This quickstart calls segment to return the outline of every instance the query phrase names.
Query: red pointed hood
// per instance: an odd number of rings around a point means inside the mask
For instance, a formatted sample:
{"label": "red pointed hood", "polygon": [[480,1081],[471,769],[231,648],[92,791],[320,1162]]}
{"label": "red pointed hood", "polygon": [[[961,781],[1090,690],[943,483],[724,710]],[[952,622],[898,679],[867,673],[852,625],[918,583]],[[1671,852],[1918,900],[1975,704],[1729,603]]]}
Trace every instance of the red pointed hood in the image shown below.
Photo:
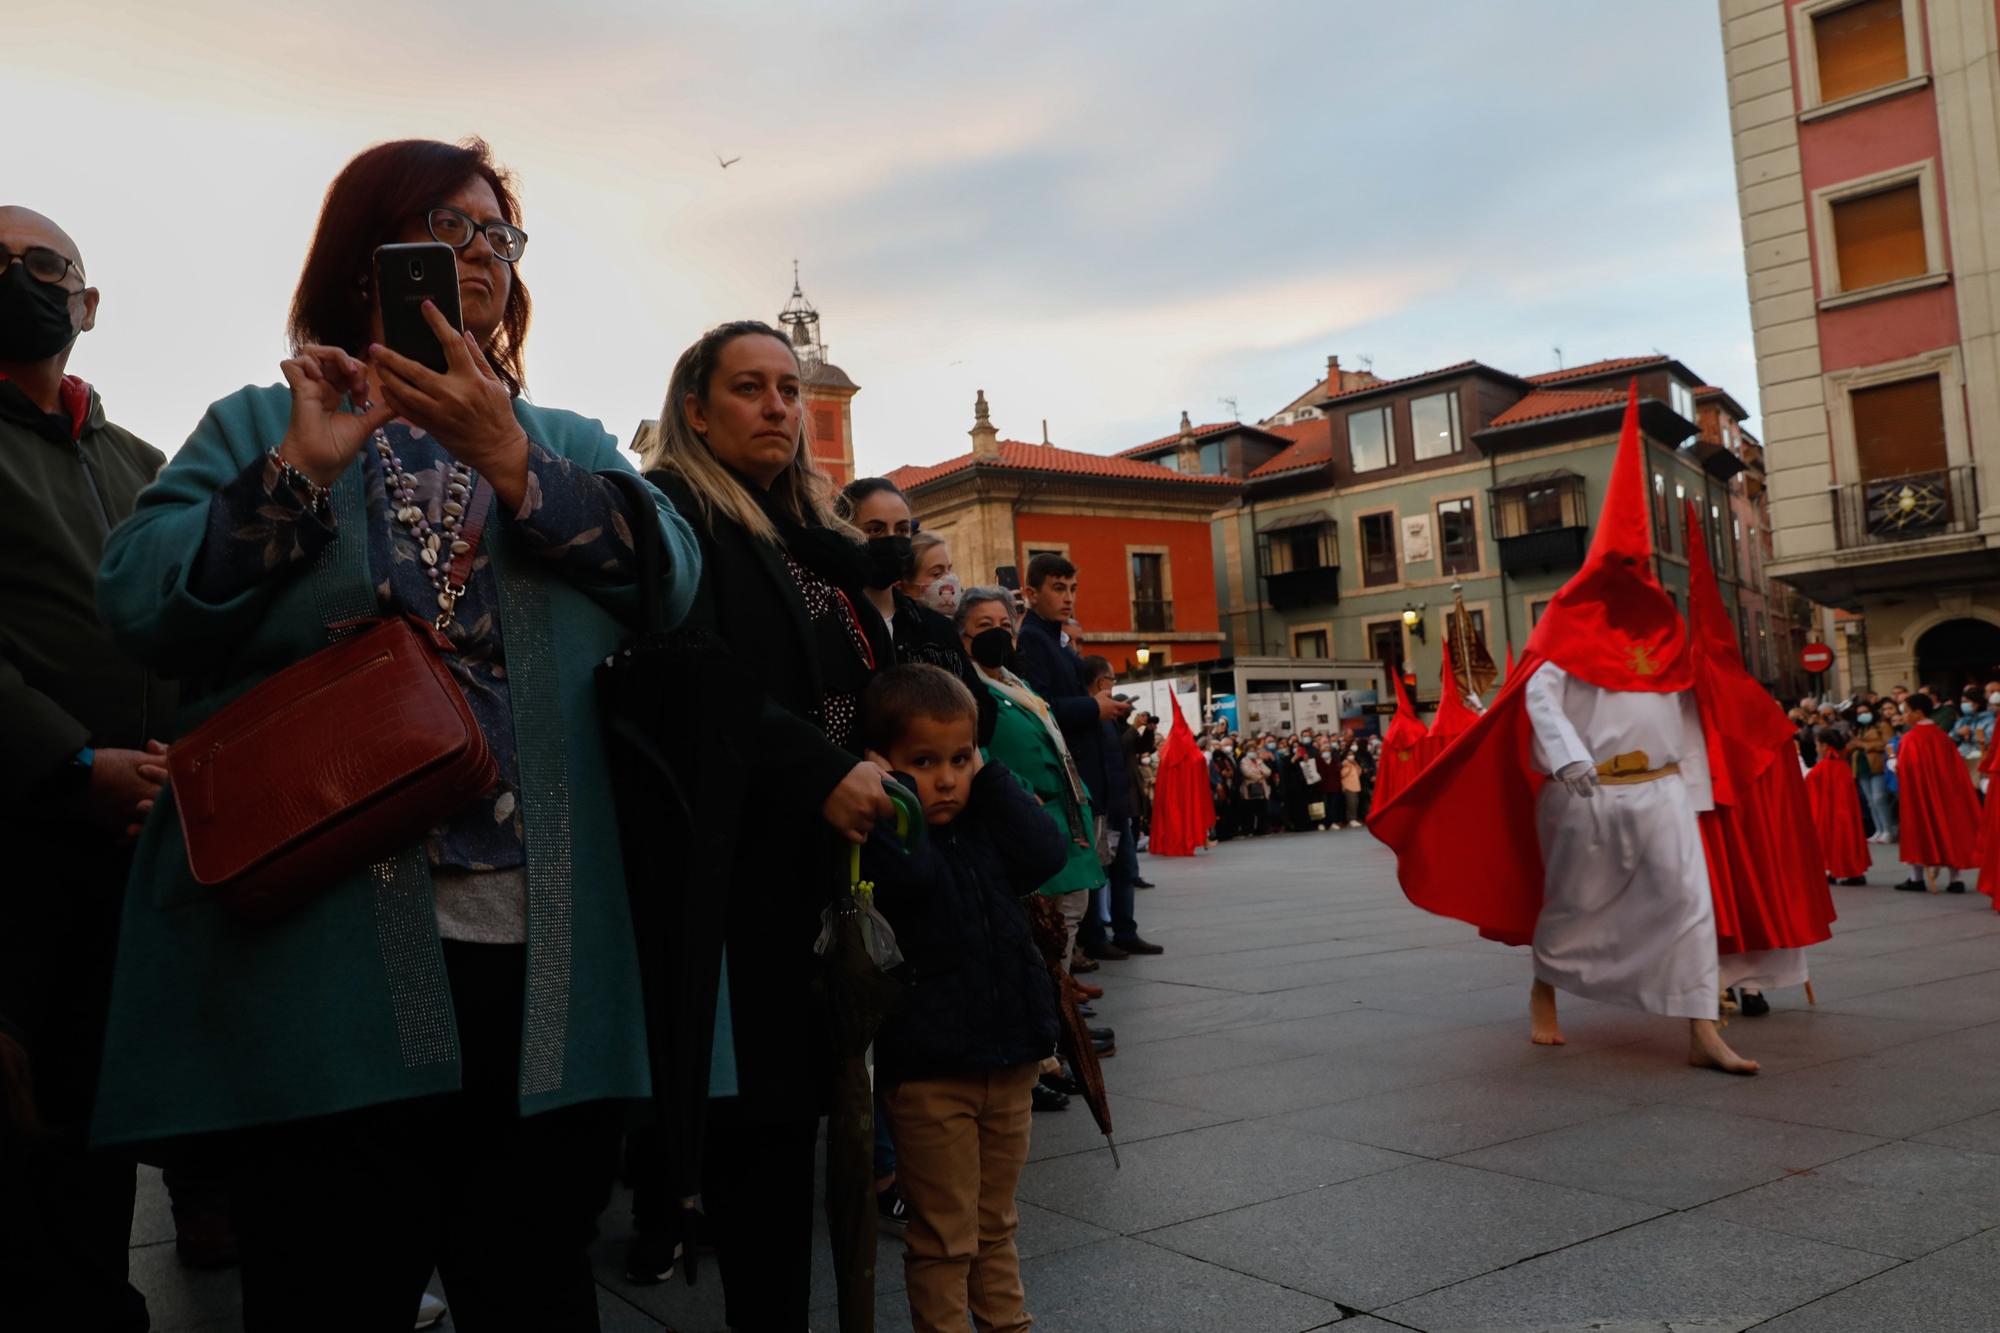
{"label": "red pointed hood", "polygon": [[1392,667],[1390,671],[1397,700],[1397,711],[1383,738],[1384,750],[1410,750],[1429,736],[1429,730],[1418,717],[1416,710],[1405,689],[1400,667]]}
{"label": "red pointed hood", "polygon": [[1439,705],[1431,729],[1432,739],[1439,741],[1447,741],[1465,732],[1477,721],[1479,714],[1469,706],[1460,695],[1455,675],[1451,668],[1449,655],[1446,655],[1442,671],[1441,694]]}
{"label": "red pointed hood", "polygon": [[1552,661],[1569,673],[1599,688],[1617,691],[1676,692],[1692,687],[1693,673],[1688,637],[1681,617],[1655,575],[1638,416],[1637,379],[1630,386],[1622,432],[1593,543],[1583,565],[1552,600],[1526,646],[1529,655]]}

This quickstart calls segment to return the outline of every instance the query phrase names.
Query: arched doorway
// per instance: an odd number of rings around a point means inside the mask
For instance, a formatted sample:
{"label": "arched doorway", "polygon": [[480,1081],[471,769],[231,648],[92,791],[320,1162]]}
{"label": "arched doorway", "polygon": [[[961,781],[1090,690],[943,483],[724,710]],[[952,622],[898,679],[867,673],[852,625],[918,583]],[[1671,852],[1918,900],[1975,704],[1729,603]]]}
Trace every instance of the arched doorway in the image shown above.
{"label": "arched doorway", "polygon": [[1959,618],[1943,622],[1926,631],[1916,642],[1917,676],[1924,685],[1940,688],[1953,697],[1967,683],[1983,683],[2000,677],[2000,627],[1977,619]]}

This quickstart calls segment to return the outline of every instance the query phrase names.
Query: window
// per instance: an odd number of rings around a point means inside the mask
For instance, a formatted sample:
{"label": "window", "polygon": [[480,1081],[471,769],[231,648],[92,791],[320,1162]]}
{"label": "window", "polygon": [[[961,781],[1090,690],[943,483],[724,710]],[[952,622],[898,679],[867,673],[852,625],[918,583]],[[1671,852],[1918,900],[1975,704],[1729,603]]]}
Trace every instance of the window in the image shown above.
{"label": "window", "polygon": [[1436,508],[1438,525],[1441,572],[1445,574],[1460,574],[1477,572],[1480,563],[1477,527],[1472,499],[1468,496],[1439,502]]}
{"label": "window", "polygon": [[1694,393],[1691,389],[1676,379],[1669,379],[1670,405],[1675,412],[1691,422],[1697,421]]}
{"label": "window", "polygon": [[1389,409],[1385,408],[1352,411],[1347,418],[1348,439],[1351,469],[1356,472],[1380,469],[1393,464],[1394,456]]}
{"label": "window", "polygon": [[1708,532],[1712,560],[1718,572],[1726,575],[1730,572],[1727,544],[1724,539],[1724,528],[1721,520],[1719,506],[1711,504]]}
{"label": "window", "polygon": [[1400,672],[1402,668],[1404,632],[1400,619],[1369,624],[1366,628],[1367,645],[1370,659],[1383,663],[1392,670]]}
{"label": "window", "polygon": [[1159,466],[1178,472],[1182,470],[1177,452],[1169,451],[1150,460]]}
{"label": "window", "polygon": [[1201,444],[1199,450],[1199,471],[1205,475],[1221,475],[1223,471],[1223,444],[1217,440]]}
{"label": "window", "polygon": [[1910,74],[1901,0],[1862,0],[1813,15],[1811,40],[1818,78],[1818,102],[1831,102],[1903,80]]}
{"label": "window", "polygon": [[1850,292],[1923,275],[1930,271],[1926,243],[1923,202],[1918,181],[1909,180],[1883,190],[1835,200],[1831,204],[1838,292]]}
{"label": "window", "polygon": [[1130,555],[1133,596],[1133,629],[1142,632],[1166,632],[1172,630],[1172,611],[1165,589],[1164,555],[1154,552],[1135,552]]}
{"label": "window", "polygon": [[1528,488],[1523,497],[1525,532],[1530,533],[1552,530],[1571,525],[1565,515],[1564,489],[1553,484]]}
{"label": "window", "polygon": [[1550,600],[1538,600],[1530,603],[1529,611],[1531,624],[1531,628],[1537,625],[1550,605]]}
{"label": "window", "polygon": [[1461,449],[1461,437],[1459,397],[1455,391],[1415,399],[1410,403],[1414,458],[1424,460],[1445,457]]}
{"label": "window", "polygon": [[1374,586],[1396,582],[1400,573],[1396,549],[1396,522],[1393,512],[1383,511],[1360,516],[1359,522],[1364,586]]}
{"label": "window", "polygon": [[1654,493],[1652,517],[1654,530],[1653,535],[1656,550],[1662,553],[1670,552],[1672,548],[1670,521],[1664,474],[1656,471],[1653,475],[1653,487]]}
{"label": "window", "polygon": [[1948,467],[1940,377],[1928,375],[1850,391],[1857,461],[1862,482],[1940,471]]}
{"label": "window", "polygon": [[1327,631],[1322,629],[1294,633],[1292,637],[1292,655],[1296,658],[1325,658],[1329,656]]}

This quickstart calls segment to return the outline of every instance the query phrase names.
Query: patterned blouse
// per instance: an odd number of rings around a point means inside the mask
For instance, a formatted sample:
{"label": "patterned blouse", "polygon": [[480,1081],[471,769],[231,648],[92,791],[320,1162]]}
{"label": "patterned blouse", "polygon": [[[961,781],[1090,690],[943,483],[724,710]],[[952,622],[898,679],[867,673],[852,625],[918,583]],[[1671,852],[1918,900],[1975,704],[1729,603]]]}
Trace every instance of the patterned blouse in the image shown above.
{"label": "patterned blouse", "polygon": [[[426,839],[430,864],[472,871],[500,870],[525,865],[524,826],[518,800],[518,754],[513,730],[497,575],[490,567],[486,544],[496,535],[490,525],[447,634],[458,651],[443,658],[471,709],[501,772],[496,787]],[[192,592],[211,603],[229,601],[283,571],[300,570],[336,537],[333,517],[314,515],[268,455],[217,491],[211,502],[206,539],[189,581]],[[616,486],[530,442],[526,494],[510,522],[513,536],[574,582],[614,584],[636,577],[631,516]],[[391,517],[382,463],[372,440],[362,446],[369,561],[379,606],[386,614],[409,613],[428,621],[437,615],[437,600],[412,529]],[[440,525],[442,497],[453,461],[433,437],[398,420],[385,427],[391,448],[415,479],[416,500],[433,526]]]}
{"label": "patterned blouse", "polygon": [[813,719],[832,743],[857,754],[858,700],[875,665],[873,651],[856,617],[856,610],[844,593],[786,553],[783,559],[807,609],[822,686],[817,715]]}

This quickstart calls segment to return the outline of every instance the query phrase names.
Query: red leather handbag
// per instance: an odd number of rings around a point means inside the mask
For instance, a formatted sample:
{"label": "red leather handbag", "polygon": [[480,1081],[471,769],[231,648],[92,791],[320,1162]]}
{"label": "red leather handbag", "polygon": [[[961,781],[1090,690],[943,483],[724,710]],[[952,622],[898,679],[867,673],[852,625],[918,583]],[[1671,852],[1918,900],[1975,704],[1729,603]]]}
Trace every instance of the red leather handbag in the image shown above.
{"label": "red leather handbag", "polygon": [[499,772],[468,705],[439,654],[454,650],[443,632],[473,563],[490,491],[482,479],[467,509],[464,550],[453,558],[437,624],[406,615],[352,623],[366,628],[268,677],[174,744],[166,759],[192,876],[246,918],[268,919],[293,910],[343,877],[418,840],[492,787]]}

